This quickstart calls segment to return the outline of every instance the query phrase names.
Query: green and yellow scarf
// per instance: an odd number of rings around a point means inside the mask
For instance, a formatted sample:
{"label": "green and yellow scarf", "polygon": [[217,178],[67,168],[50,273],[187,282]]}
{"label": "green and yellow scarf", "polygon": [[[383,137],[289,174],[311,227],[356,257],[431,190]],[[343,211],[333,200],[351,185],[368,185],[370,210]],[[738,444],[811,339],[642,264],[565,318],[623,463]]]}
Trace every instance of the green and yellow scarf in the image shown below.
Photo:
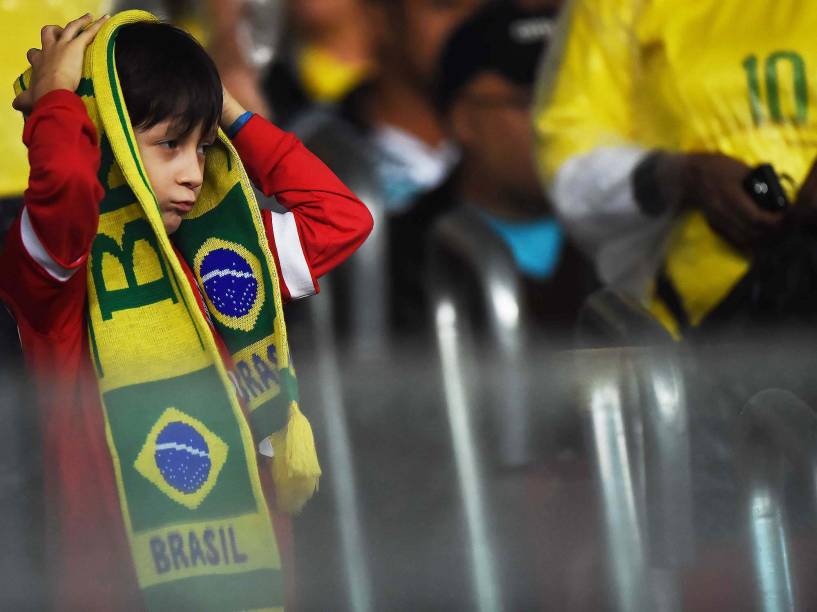
{"label": "green and yellow scarf", "polygon": [[[230,373],[222,363],[215,340],[163,226],[157,202],[141,162],[114,65],[114,51],[118,28],[133,22],[155,20],[148,12],[128,11],[111,17],[86,52],[83,78],[78,91],[99,134],[101,151],[100,180],[107,192],[100,205],[100,223],[88,262],[88,334],[105,415],[107,440],[114,466],[123,516],[140,585],[149,609],[229,610],[276,609],[284,605],[279,555],[259,477],[256,446],[269,436],[274,452],[273,471],[278,507],[287,512],[299,509],[316,489],[320,473],[310,426],[297,407],[297,383],[290,361],[277,275],[251,185],[235,149],[222,132],[207,153],[204,184],[195,206],[173,238],[176,245],[197,279],[212,322],[230,351],[236,368]],[[30,72],[16,82],[18,92],[29,85]],[[245,417],[238,395],[245,399],[250,418]]]}

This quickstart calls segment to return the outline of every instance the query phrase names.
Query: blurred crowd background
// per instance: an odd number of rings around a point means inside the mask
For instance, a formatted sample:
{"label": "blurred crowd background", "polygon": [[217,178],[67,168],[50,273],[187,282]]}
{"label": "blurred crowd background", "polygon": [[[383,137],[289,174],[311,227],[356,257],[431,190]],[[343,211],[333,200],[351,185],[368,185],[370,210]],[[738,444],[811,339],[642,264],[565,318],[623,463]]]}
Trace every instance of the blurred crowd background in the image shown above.
{"label": "blurred crowd background", "polygon": [[[817,205],[816,46],[817,11],[805,1],[787,0],[773,10],[764,3],[652,0],[1,0],[0,7],[0,83],[7,83],[7,104],[0,104],[0,216],[5,230],[21,205],[27,174],[21,119],[11,108],[12,84],[45,23],[63,23],[80,14],[142,8],[188,29],[211,51],[226,86],[243,105],[296,133],[372,210],[376,229],[359,253],[322,283],[320,296],[286,308],[305,409],[313,419],[325,473],[321,493],[295,522],[300,607],[305,610],[805,610],[817,608],[813,577],[817,559],[817,427],[813,332],[817,307]],[[36,428],[12,317],[0,308],[1,404],[0,530],[7,545],[0,559],[7,601],[38,601]],[[262,207],[278,205],[258,194]]]}

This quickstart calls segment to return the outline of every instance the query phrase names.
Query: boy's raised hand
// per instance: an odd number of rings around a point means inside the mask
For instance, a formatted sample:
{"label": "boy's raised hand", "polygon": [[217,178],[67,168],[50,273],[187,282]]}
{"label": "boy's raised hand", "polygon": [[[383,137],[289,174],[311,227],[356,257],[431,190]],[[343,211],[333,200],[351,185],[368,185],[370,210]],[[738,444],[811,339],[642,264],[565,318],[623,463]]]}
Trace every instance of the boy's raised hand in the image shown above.
{"label": "boy's raised hand", "polygon": [[58,89],[77,90],[81,77],[85,50],[109,17],[107,14],[94,22],[90,14],[86,14],[67,24],[64,28],[54,25],[48,25],[42,28],[41,33],[42,49],[30,49],[27,53],[27,58],[32,67],[32,71],[30,87],[15,98],[12,107],[27,116],[31,111],[35,103],[45,94]]}
{"label": "boy's raised hand", "polygon": [[236,101],[225,87],[223,87],[223,106],[220,122],[220,126],[225,132],[233,123],[233,122],[246,112],[242,105]]}

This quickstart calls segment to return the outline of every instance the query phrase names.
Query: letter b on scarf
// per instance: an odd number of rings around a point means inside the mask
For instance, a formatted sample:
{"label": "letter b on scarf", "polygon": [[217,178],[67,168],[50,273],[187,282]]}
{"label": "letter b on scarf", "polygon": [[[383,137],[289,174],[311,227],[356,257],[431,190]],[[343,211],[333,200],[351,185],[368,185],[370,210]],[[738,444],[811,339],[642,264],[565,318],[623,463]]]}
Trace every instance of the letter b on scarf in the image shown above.
{"label": "letter b on scarf", "polygon": [[[121,247],[114,239],[105,234],[98,233],[91,250],[91,270],[98,297],[98,301],[103,321],[111,319],[115,311],[138,308],[168,299],[177,302],[157,240],[148,222],[142,218],[127,223],[124,227]],[[144,240],[153,251],[161,274],[159,278],[141,284],[137,282],[135,270],[134,251],[139,240]],[[116,258],[122,267],[127,287],[108,290],[103,271],[103,254],[108,254]]]}

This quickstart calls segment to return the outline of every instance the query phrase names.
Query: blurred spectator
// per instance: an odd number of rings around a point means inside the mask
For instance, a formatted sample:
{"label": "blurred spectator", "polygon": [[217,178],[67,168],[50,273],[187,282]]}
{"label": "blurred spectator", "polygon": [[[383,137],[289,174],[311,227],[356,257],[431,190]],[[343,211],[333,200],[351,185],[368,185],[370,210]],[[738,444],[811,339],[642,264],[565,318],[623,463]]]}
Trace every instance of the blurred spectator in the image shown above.
{"label": "blurred spectator", "polygon": [[289,3],[293,29],[299,38],[298,66],[304,86],[309,97],[320,102],[337,100],[359,83],[370,69],[371,59],[371,37],[366,25],[362,0],[296,0]]}
{"label": "blurred spectator", "polygon": [[[445,184],[459,157],[457,149],[447,138],[433,100],[433,80],[438,52],[449,32],[480,4],[479,0],[366,0],[368,19],[373,31],[375,55],[378,70],[375,76],[344,99],[333,114],[320,111],[302,116],[292,127],[308,145],[372,208],[376,218],[375,235],[355,258],[373,270],[386,258],[387,263],[373,275],[384,280],[388,286],[373,288],[349,291],[357,298],[379,300],[387,293],[390,328],[400,334],[411,334],[426,327],[422,293],[422,268],[423,240],[434,219],[454,203]],[[388,247],[372,257],[384,237]],[[359,335],[355,323],[350,323],[351,336]],[[348,307],[350,317],[354,319],[357,308]],[[385,223],[377,222],[378,216],[385,217]]]}
{"label": "blurred spectator", "polygon": [[206,7],[206,22],[208,33],[206,45],[216,64],[225,87],[243,107],[270,119],[271,112],[260,86],[261,75],[271,60],[277,43],[280,17],[279,0],[208,0]]}
{"label": "blurred spectator", "polygon": [[287,19],[286,36],[279,54],[264,81],[265,92],[280,120],[285,121],[314,104],[335,103],[356,87],[370,74],[372,67],[372,49],[371,32],[367,25],[364,0],[290,0],[287,4]]}
{"label": "blurred spectator", "polygon": [[[804,0],[790,0],[775,4],[709,0],[695,3],[665,3],[636,0],[576,0],[560,26],[558,52],[550,55],[537,101],[536,124],[541,172],[562,217],[575,237],[594,259],[601,280],[641,299],[667,327],[678,332],[699,324],[725,302],[750,302],[764,292],[775,302],[802,284],[813,287],[814,264],[803,264],[805,279],[788,280],[779,272],[788,267],[781,259],[760,274],[749,269],[752,256],[758,264],[779,247],[781,227],[786,240],[804,226],[803,212],[813,211],[817,202],[817,170],[809,171],[815,157],[815,81],[809,68],[817,62],[817,47],[812,43],[816,8]],[[770,162],[779,176],[791,176],[796,204],[791,214],[765,210],[756,204],[741,184],[754,165]],[[799,245],[793,249],[801,260],[811,257]],[[803,292],[813,303],[814,289]],[[798,296],[786,302],[796,308]]]}
{"label": "blurred spectator", "polygon": [[87,11],[99,15],[110,10],[111,0],[67,0],[58,3],[41,0],[30,1],[6,2],[0,4],[0,84],[4,87],[6,102],[0,106],[0,141],[5,156],[0,171],[0,242],[22,202],[21,197],[27,185],[28,167],[26,150],[21,140],[22,124],[21,115],[12,109],[11,102],[14,96],[12,84],[27,66],[26,53],[29,49],[41,47],[39,23],[66,23]]}
{"label": "blurred spectator", "polygon": [[260,80],[277,51],[280,28],[282,0],[207,0],[203,2],[192,0],[114,0],[114,10],[139,9],[149,11],[161,19],[173,23],[192,34],[208,51],[215,61],[224,85],[241,105],[253,112],[271,119],[272,112],[261,89]]}
{"label": "blurred spectator", "polygon": [[449,32],[479,4],[479,0],[369,0],[370,22],[374,30],[375,48],[380,71],[374,79],[347,99],[342,113],[369,137],[370,143],[380,159],[377,170],[386,191],[386,207],[391,214],[408,210],[418,197],[441,185],[456,162],[458,154],[447,138],[433,103],[433,80],[438,52]]}
{"label": "blurred spectator", "polygon": [[[519,470],[504,477],[525,489],[526,503],[540,515],[559,511],[563,500],[552,492],[572,486],[564,463],[543,459],[541,441],[532,442],[530,414],[572,404],[572,392],[561,393],[553,387],[545,403],[533,390],[539,373],[531,373],[524,365],[537,348],[571,345],[573,326],[583,300],[596,287],[591,266],[565,237],[538,180],[534,160],[531,114],[534,82],[540,58],[547,51],[560,2],[535,3],[518,0],[496,0],[486,4],[456,28],[444,46],[438,61],[435,96],[447,129],[461,151],[461,160],[450,182],[454,208],[438,219],[428,274],[453,292],[462,328],[472,330],[488,358],[481,377],[490,379],[467,408],[472,415],[488,412],[497,441],[496,455],[487,454],[482,460]],[[600,605],[598,588],[575,589],[570,582],[592,583],[600,568],[585,561],[594,556],[595,516],[573,509],[570,520],[561,522],[558,529],[547,533],[530,521],[530,515],[508,506],[498,520],[505,540],[497,549],[496,571],[505,587],[505,609],[549,609],[555,601],[566,609],[596,609]],[[548,561],[526,564],[521,559],[549,559],[556,541],[570,538],[571,546],[556,566],[542,572]],[[549,435],[564,448],[580,448],[580,433],[552,426]],[[491,303],[502,301],[504,313],[497,315]],[[502,318],[510,320],[504,333],[496,331]],[[572,465],[575,475],[583,472],[583,466]]]}
{"label": "blurred spectator", "polygon": [[591,268],[565,238],[560,224],[553,216],[538,180],[533,158],[533,136],[530,120],[533,86],[538,62],[552,31],[557,10],[553,8],[526,9],[524,2],[507,0],[488,4],[459,27],[446,44],[439,60],[437,99],[453,138],[461,148],[462,158],[456,180],[459,220],[483,225],[512,256],[522,279],[526,302],[525,314],[545,326],[559,323],[571,326],[584,298],[593,286]]}

